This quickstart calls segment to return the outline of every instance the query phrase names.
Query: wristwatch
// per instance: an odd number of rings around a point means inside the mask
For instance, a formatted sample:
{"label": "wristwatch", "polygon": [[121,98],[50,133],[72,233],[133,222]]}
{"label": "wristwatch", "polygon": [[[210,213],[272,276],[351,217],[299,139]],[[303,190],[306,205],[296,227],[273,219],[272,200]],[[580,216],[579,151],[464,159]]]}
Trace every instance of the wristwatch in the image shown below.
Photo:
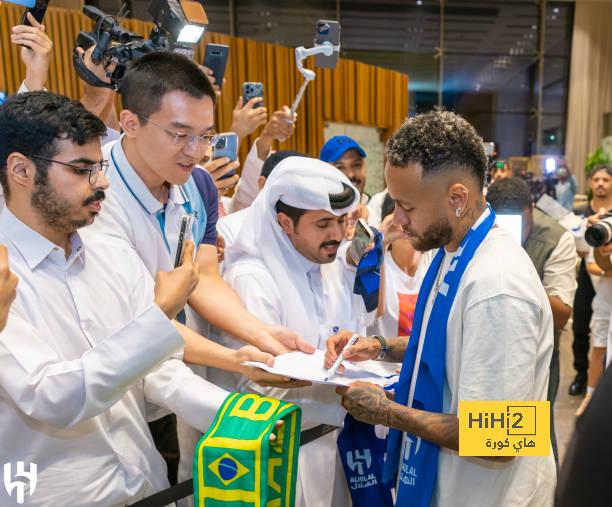
{"label": "wristwatch", "polygon": [[381,346],[381,348],[380,352],[376,358],[374,359],[378,361],[379,361],[383,360],[387,353],[387,343],[385,338],[381,336],[375,335],[369,337],[378,340]]}

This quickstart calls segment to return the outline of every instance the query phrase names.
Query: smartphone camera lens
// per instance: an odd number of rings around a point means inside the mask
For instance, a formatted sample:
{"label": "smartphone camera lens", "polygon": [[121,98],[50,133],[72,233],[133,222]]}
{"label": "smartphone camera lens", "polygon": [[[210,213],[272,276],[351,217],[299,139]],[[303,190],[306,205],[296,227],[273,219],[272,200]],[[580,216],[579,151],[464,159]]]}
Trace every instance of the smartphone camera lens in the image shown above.
{"label": "smartphone camera lens", "polygon": [[218,141],[215,146],[216,151],[217,150],[221,150],[225,148],[226,146],[226,138],[224,137],[220,137],[218,140]]}

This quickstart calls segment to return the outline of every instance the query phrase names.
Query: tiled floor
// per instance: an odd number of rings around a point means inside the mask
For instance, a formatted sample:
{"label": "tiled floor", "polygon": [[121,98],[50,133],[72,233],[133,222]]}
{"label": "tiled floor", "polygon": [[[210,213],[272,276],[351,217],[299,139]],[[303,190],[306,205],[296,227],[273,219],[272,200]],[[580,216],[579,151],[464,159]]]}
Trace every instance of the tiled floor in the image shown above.
{"label": "tiled floor", "polygon": [[560,340],[560,382],[559,389],[554,409],[555,411],[555,425],[559,452],[560,462],[561,463],[574,428],[575,418],[575,413],[582,400],[582,396],[570,396],[568,393],[569,384],[574,380],[575,372],[572,365],[573,361],[572,345],[573,335],[569,322]]}

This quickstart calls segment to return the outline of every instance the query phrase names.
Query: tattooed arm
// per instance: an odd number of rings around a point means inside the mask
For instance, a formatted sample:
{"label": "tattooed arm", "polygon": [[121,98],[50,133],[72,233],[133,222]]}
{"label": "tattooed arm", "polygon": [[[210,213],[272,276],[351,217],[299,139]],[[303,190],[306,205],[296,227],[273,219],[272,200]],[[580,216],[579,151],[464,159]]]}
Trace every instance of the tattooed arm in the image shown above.
{"label": "tattooed arm", "polygon": [[[459,420],[455,414],[434,413],[407,407],[390,400],[381,387],[365,382],[357,381],[346,387],[339,387],[335,390],[342,396],[342,403],[345,409],[357,419],[372,424],[380,424],[406,432],[447,448],[458,451],[459,447]],[[487,460],[504,462],[514,459],[510,457],[489,457],[482,457]]]}

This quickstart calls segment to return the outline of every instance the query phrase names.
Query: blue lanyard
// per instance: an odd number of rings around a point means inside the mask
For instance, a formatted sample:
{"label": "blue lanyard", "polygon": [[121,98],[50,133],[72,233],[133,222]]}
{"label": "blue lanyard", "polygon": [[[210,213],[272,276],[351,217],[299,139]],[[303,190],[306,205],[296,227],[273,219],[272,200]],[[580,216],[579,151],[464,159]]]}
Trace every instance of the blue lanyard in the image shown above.
{"label": "blue lanyard", "polygon": [[[151,214],[132,189],[121,171],[115,159],[113,152],[116,146],[116,145],[111,148],[110,155],[117,172],[128,190],[144,211],[151,216]],[[161,233],[168,251],[170,254],[171,250],[165,234],[165,204],[160,211],[158,211],[155,215],[160,226]],[[193,209],[191,203],[188,199],[186,194],[182,186],[178,186],[181,192],[184,200],[183,206],[187,214],[193,214]]]}

